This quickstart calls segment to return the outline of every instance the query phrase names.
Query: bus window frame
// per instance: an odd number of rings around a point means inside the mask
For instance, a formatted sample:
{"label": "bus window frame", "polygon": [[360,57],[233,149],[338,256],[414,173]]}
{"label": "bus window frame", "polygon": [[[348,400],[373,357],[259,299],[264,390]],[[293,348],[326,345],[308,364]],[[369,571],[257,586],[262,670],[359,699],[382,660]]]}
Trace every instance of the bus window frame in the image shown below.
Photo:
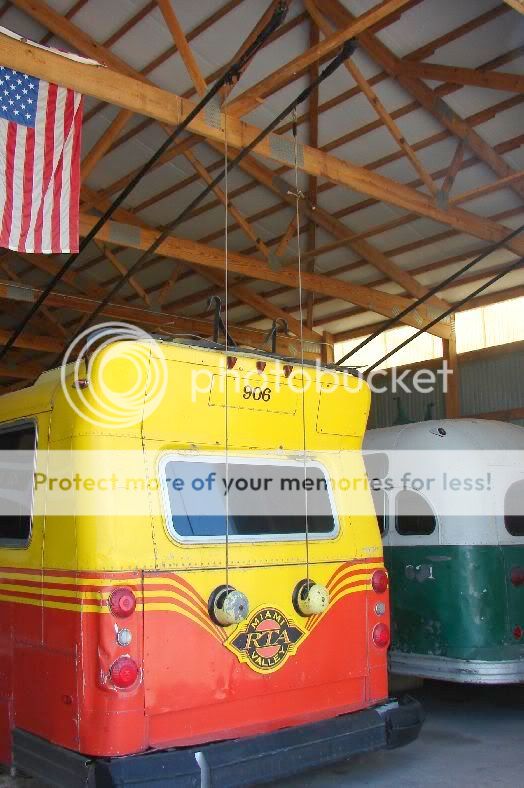
{"label": "bus window frame", "polygon": [[18,419],[0,424],[0,436],[5,433],[16,431],[28,426],[32,426],[34,430],[33,459],[33,482],[31,494],[31,506],[29,518],[29,532],[27,538],[14,540],[3,538],[0,534],[0,550],[28,550],[31,544],[33,533],[35,490],[35,476],[37,464],[37,455],[39,440],[38,422],[36,418],[32,417],[26,417]]}
{"label": "bus window frame", "polygon": [[[160,458],[158,465],[158,472],[161,484],[162,499],[165,527],[170,538],[177,543],[202,545],[217,544],[225,544],[227,536],[185,536],[177,533],[172,524],[172,516],[166,474],[166,466],[171,461],[202,462],[216,462],[220,460],[225,461],[224,454],[188,454],[170,451],[163,454]],[[305,466],[318,468],[322,473],[326,481],[326,486],[334,524],[333,530],[324,534],[308,533],[308,542],[333,541],[340,536],[341,529],[330,477],[326,467],[316,460],[308,460]],[[233,534],[228,535],[227,541],[239,544],[250,543],[304,542],[306,537],[305,532],[298,534],[266,535],[251,535],[241,536]],[[283,460],[276,460],[256,457],[256,464],[271,466],[278,464],[294,467],[303,468],[305,464],[298,460],[287,458]],[[253,457],[237,456],[228,457],[228,464],[255,464]]]}
{"label": "bus window frame", "polygon": [[[506,520],[507,516],[506,511],[506,500],[509,490],[516,485],[524,485],[524,476],[513,479],[506,491],[504,497],[504,513],[501,518],[502,522],[502,527],[504,531],[504,541],[511,540],[511,543],[518,543],[522,544],[524,540],[524,530],[522,534],[514,534],[509,529]],[[520,516],[524,518],[524,514]]]}
{"label": "bus window frame", "polygon": [[[398,489],[396,493],[394,501],[394,531],[397,537],[401,539],[416,539],[418,543],[421,540],[428,540],[428,543],[440,543],[440,521],[436,511],[431,502],[427,497],[417,490]],[[430,533],[408,533],[410,534],[401,533],[398,528],[398,497],[404,493],[411,493],[417,495],[422,498],[431,512],[434,520],[434,527]]]}

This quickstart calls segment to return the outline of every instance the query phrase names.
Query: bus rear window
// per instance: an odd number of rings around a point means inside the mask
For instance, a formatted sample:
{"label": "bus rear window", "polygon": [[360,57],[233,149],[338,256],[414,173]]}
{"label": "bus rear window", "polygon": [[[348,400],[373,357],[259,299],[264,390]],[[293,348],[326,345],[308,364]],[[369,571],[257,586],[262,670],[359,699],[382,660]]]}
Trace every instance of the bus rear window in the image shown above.
{"label": "bus rear window", "polygon": [[505,526],[510,535],[517,537],[524,537],[524,480],[513,483],[506,492],[504,510],[505,514],[504,518]]}
{"label": "bus rear window", "polygon": [[31,531],[31,517],[34,477],[34,458],[36,447],[36,428],[34,423],[26,423],[0,428],[0,547],[23,547],[28,544]]}
{"label": "bus rear window", "polygon": [[176,536],[184,538],[221,539],[226,535],[226,515],[228,535],[233,538],[260,538],[299,537],[305,535],[307,516],[308,531],[313,537],[334,534],[335,520],[331,501],[329,480],[320,466],[309,464],[305,467],[299,463],[262,463],[234,460],[229,462],[227,468],[223,460],[207,460],[190,461],[185,459],[173,458],[164,463],[162,472],[170,529]]}

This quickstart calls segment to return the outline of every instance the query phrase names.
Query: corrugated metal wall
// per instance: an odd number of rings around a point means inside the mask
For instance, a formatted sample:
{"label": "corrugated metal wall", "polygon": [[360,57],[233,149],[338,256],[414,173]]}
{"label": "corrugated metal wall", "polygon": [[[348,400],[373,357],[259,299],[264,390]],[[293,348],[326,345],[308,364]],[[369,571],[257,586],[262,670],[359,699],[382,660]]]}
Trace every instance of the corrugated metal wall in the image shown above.
{"label": "corrugated metal wall", "polygon": [[[477,356],[469,361],[466,354],[460,364],[461,412],[464,416],[524,407],[524,350],[519,342],[515,349],[496,355]],[[442,390],[442,376],[437,374],[435,390],[429,393],[415,392],[411,384],[413,373],[402,378],[410,392],[409,394],[397,386],[397,392],[373,393],[369,428],[392,426],[397,421],[399,413],[410,421],[418,421],[428,418],[441,418],[445,417],[444,398]],[[380,386],[385,379],[376,377],[376,381]],[[524,427],[524,419],[514,421]],[[387,378],[387,385],[390,386],[391,378]]]}

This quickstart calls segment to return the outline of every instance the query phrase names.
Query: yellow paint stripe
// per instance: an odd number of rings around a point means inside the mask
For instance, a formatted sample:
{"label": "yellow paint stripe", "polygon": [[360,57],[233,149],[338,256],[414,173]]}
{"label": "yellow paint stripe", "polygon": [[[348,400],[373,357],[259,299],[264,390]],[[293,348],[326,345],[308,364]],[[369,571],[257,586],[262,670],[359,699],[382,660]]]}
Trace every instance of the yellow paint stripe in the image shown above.
{"label": "yellow paint stripe", "polygon": [[370,582],[364,582],[363,584],[346,589],[335,594],[331,600],[329,605],[328,610],[342,598],[349,594],[356,593],[362,591],[370,590]]}
{"label": "yellow paint stripe", "polygon": [[115,577],[101,578],[80,578],[72,576],[54,576],[37,574],[33,577],[25,573],[0,573],[0,581],[13,579],[25,581],[41,582],[50,584],[83,585],[108,586],[119,585],[128,585],[135,586],[141,584],[141,578],[129,579]]}
{"label": "yellow paint stripe", "polygon": [[69,597],[75,598],[101,600],[104,598],[100,592],[80,591],[65,589],[54,589],[31,586],[25,586],[17,584],[0,583],[0,590],[22,593],[28,593],[37,595]]}
{"label": "yellow paint stripe", "polygon": [[109,612],[107,608],[102,608],[99,606],[73,604],[62,602],[55,602],[47,600],[42,603],[42,599],[33,599],[17,597],[14,597],[8,594],[0,593],[0,601],[12,602],[18,604],[57,609],[68,610],[79,612],[105,613]]}
{"label": "yellow paint stripe", "polygon": [[204,621],[199,619],[187,611],[172,603],[156,603],[146,602],[144,606],[145,608],[145,612],[149,611],[153,611],[176,612],[188,618],[201,627],[206,629],[211,634],[220,642],[222,642],[221,638],[215,630],[210,622],[208,626]]}

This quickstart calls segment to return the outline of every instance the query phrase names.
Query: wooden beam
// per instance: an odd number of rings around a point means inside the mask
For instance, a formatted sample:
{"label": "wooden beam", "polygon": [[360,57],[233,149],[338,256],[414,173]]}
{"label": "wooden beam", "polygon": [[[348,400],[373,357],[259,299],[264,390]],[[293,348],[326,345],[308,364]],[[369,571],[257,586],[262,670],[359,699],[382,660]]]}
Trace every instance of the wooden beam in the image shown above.
{"label": "wooden beam", "polygon": [[[434,91],[433,91],[418,78],[409,76],[403,73],[404,61],[394,55],[371,31],[365,31],[359,37],[359,42],[373,59],[391,76],[395,79],[427,110],[452,133],[465,142],[471,150],[499,176],[504,177],[513,174],[513,170],[493,148]],[[322,0],[321,9],[330,16],[338,27],[344,27],[355,18],[338,0]],[[513,188],[520,197],[524,197],[524,189],[521,184],[514,184]]]}
{"label": "wooden beam", "polygon": [[441,204],[447,203],[449,194],[463,161],[465,148],[462,140],[459,140],[444,180],[438,195]]}
{"label": "wooden beam", "polygon": [[[62,56],[1,35],[2,59],[7,66],[68,87],[150,116],[172,125],[178,123],[194,105],[190,102],[166,91],[142,83],[113,71],[69,61],[65,70]],[[446,224],[462,231],[490,241],[500,241],[508,234],[508,229],[485,219],[455,208],[444,211],[433,204],[431,199],[413,189],[306,145],[302,145],[300,169],[312,175],[326,178],[356,191]],[[280,135],[269,135],[254,149],[259,155],[289,165],[290,159]],[[258,128],[230,117],[227,124],[229,142],[232,147],[241,147],[258,133]],[[204,112],[190,123],[190,129],[201,136],[224,143],[224,127],[207,121]],[[515,239],[508,246],[518,254],[524,253],[524,239]],[[277,139],[278,144],[274,144],[273,137]]]}
{"label": "wooden beam", "polygon": [[[290,330],[299,338],[301,334],[301,326],[300,321],[279,307],[273,304],[263,295],[259,295],[246,286],[233,283],[228,285],[228,292],[236,296],[242,303],[247,304],[253,308],[263,316],[273,319],[280,319],[286,321]],[[199,272],[207,279],[223,289],[225,286],[224,276],[214,271],[200,267]],[[322,342],[322,335],[304,325],[302,329],[302,334],[305,339],[318,342]]]}
{"label": "wooden beam", "polygon": [[[376,247],[362,239],[355,238],[355,234],[350,232],[344,224],[319,206],[308,201],[302,201],[300,206],[301,212],[313,222],[339,239],[343,239],[345,243],[364,258],[376,268],[384,273],[393,281],[397,282],[409,293],[415,297],[419,297],[426,294],[427,288],[422,285],[408,272],[400,268]],[[246,156],[240,165],[242,169],[290,205],[295,207],[295,198],[289,193],[290,185],[287,181],[277,176],[268,168],[252,157]],[[428,300],[430,304],[445,309],[448,304],[434,296]],[[233,150],[230,155],[235,155]]]}
{"label": "wooden beam", "polygon": [[[114,319],[120,319],[151,327],[166,333],[178,332],[183,333],[200,334],[205,337],[212,336],[213,326],[212,321],[177,315],[170,312],[161,312],[109,303],[101,314]],[[47,302],[51,306],[63,309],[69,309],[84,314],[90,314],[96,304],[80,297],[55,292],[49,295]],[[64,344],[54,338],[30,335],[24,332],[15,343],[15,347],[56,353],[63,350]],[[34,302],[42,292],[40,289],[0,282],[0,299],[11,301]],[[241,328],[229,323],[229,330],[234,339],[244,344],[261,347],[267,333],[252,329]],[[298,352],[296,339],[279,335],[279,347],[284,351],[294,355]],[[11,334],[10,330],[0,330],[0,345],[5,344]]]}
{"label": "wooden beam", "polygon": [[[406,307],[410,303],[407,299],[337,279],[311,273],[303,272],[301,277],[304,290],[322,293],[363,306],[367,309],[390,317]],[[189,263],[223,270],[224,266],[223,250],[207,246],[191,240],[171,236],[158,247],[157,253],[168,257],[183,260]],[[292,287],[298,287],[298,273],[293,270],[274,271],[265,263],[232,251],[229,254],[229,270],[251,278],[275,282]],[[158,231],[153,229],[147,230],[108,222],[96,236],[99,240],[108,241],[117,233],[121,243],[137,249],[146,250],[158,236]],[[418,327],[435,317],[433,309],[423,305],[406,317],[406,323]],[[81,235],[85,235],[94,226],[96,218],[81,213],[80,221]],[[433,326],[432,333],[445,337],[449,336],[449,325],[445,321]]]}
{"label": "wooden beam", "polygon": [[[68,43],[83,54],[115,70],[144,81],[146,78],[139,73],[107,48],[98,42],[51,7],[41,0],[11,0],[11,4],[23,11],[53,33],[59,38]],[[74,61],[67,61],[67,67]]]}
{"label": "wooden beam", "polygon": [[81,166],[81,177],[82,181],[86,180],[96,165],[105,155],[122,130],[134,114],[128,110],[120,110],[116,117],[83,159]]}
{"label": "wooden beam", "polygon": [[[120,275],[125,276],[127,273],[127,268],[107,246],[95,240],[95,244],[104,256]],[[136,279],[135,277],[131,276],[128,281],[130,285],[140,298],[144,301],[147,306],[151,306],[151,300],[148,294]]]}
{"label": "wooden beam", "polygon": [[[58,335],[63,337],[67,336],[67,332],[60,322],[59,322],[50,309],[49,310],[44,304],[41,308],[41,321],[45,326],[44,331],[50,331],[54,336]],[[21,279],[11,268],[6,261],[1,261],[0,266],[9,279],[19,284],[23,284]],[[38,326],[38,315],[35,322]]]}
{"label": "wooden beam", "polygon": [[176,46],[180,54],[197,92],[201,97],[207,92],[207,86],[199,67],[194,57],[182,28],[173,9],[170,0],[156,0],[159,7]]}
{"label": "wooden beam", "polygon": [[[230,284],[228,288],[239,300],[257,310],[261,315],[274,319],[283,319],[287,320],[289,327],[299,337],[301,326],[300,321],[289,315],[285,311],[274,305],[267,299],[258,295],[248,288],[241,285]],[[270,251],[241,213],[225,195],[218,186],[214,186],[213,191],[225,207],[227,203],[228,210],[266,259],[270,259]],[[210,184],[213,180],[206,169],[192,152],[186,151],[185,155],[197,172],[206,183]],[[200,270],[201,276],[224,288],[224,281],[223,277],[205,269]],[[303,335],[312,340],[321,340],[321,335],[304,327]]]}
{"label": "wooden beam", "polygon": [[522,14],[524,14],[524,0],[504,0],[510,7]]}
{"label": "wooden beam", "polygon": [[[272,0],[270,4],[255,25],[242,44],[229,61],[225,68],[236,62],[253,43],[270,20],[276,8],[279,4],[281,0]],[[222,101],[224,102],[237,83],[237,81],[229,85],[224,85],[220,92]],[[274,39],[274,33],[267,40],[265,46]],[[243,74],[249,63],[246,63],[242,71]],[[293,0],[288,0],[289,6]],[[239,73],[239,78],[242,76]]]}
{"label": "wooden beam", "polygon": [[[252,240],[257,248],[264,256],[268,260],[271,252],[241,212],[231,201],[226,200],[225,194],[219,186],[213,186],[213,192],[225,207],[227,202],[228,210],[234,218],[250,240]],[[213,178],[205,167],[193,153],[194,152],[187,150],[184,155],[205,183],[209,185],[213,182]]]}
{"label": "wooden beam", "polygon": [[284,253],[291,239],[295,235],[296,231],[297,225],[296,215],[294,215],[290,221],[286,229],[277,245],[274,253],[276,258],[281,257]]}
{"label": "wooden beam", "polygon": [[405,75],[422,79],[446,82],[463,85],[469,85],[522,94],[524,90],[524,76],[496,71],[485,72],[474,69],[414,61],[403,60],[401,72]]}
{"label": "wooden beam", "polygon": [[453,315],[451,323],[452,327],[450,338],[443,341],[443,357],[447,363],[448,373],[444,378],[446,390],[444,396],[446,418],[459,418],[461,413],[460,400],[460,392],[459,369],[457,354],[455,326],[455,320]]}
{"label": "wooden beam", "polygon": [[[344,64],[345,68],[367,99],[392,136],[395,141],[404,152],[414,168],[428,189],[435,196],[437,192],[437,188],[433,180],[418,158],[398,126],[362,73],[350,58]],[[325,18],[312,0],[304,0],[307,10],[314,22],[326,37],[333,33],[333,27]]]}
{"label": "wooden beam", "polygon": [[306,72],[312,63],[320,61],[336,51],[349,39],[356,36],[377,23],[386,19],[408,4],[411,0],[385,0],[353,21],[342,30],[335,33],[281,67],[247,90],[227,105],[226,111],[229,115],[240,117],[248,113],[259,105],[261,101],[271,93],[277,91]]}
{"label": "wooden beam", "polygon": [[[15,341],[14,348],[26,349],[36,351],[57,353],[64,349],[64,343],[58,339],[47,336],[29,334],[25,332]],[[0,329],[0,346],[6,344],[12,333],[12,331],[4,329]],[[9,292],[14,293],[16,285],[0,285],[0,298],[4,297],[2,293]],[[22,289],[27,293],[27,288]],[[16,300],[12,295],[12,300]]]}
{"label": "wooden beam", "polygon": [[160,310],[166,302],[169,293],[175,285],[182,271],[186,270],[184,266],[180,262],[176,262],[170,276],[159,289],[150,295],[152,303],[155,308]]}
{"label": "wooden beam", "polygon": [[20,363],[18,362],[11,365],[5,364],[0,364],[0,378],[10,378],[22,380],[34,380],[40,375],[43,370],[41,366],[27,362]]}
{"label": "wooden beam", "polygon": [[334,339],[332,334],[324,330],[321,351],[321,362],[326,365],[334,363]]}

